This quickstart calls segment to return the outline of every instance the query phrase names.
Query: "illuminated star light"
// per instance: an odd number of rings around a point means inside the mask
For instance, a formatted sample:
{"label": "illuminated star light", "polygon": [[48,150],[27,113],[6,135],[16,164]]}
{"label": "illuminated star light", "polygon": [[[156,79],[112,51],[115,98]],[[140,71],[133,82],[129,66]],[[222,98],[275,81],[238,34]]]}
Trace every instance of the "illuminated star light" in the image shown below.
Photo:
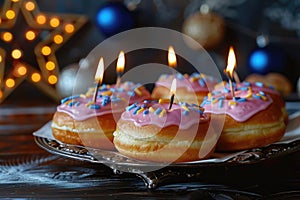
{"label": "illuminated star light", "polygon": [[[0,103],[4,101],[6,97],[12,93],[17,86],[21,84],[25,79],[40,89],[46,94],[55,100],[59,100],[61,95],[56,91],[55,86],[58,81],[59,68],[55,54],[55,52],[77,32],[87,21],[87,17],[81,15],[61,14],[47,13],[40,12],[39,8],[35,0],[5,0],[0,13],[0,41],[5,45],[0,45]],[[20,32],[16,33],[19,35],[14,35],[14,30],[19,14],[22,14],[27,26],[24,33]],[[32,56],[36,58],[37,67],[26,61],[24,54],[32,53]],[[34,48],[24,49],[19,45],[25,40],[28,45],[29,46],[34,44]],[[11,58],[11,70],[6,72],[5,67],[9,63],[5,63]],[[23,34],[22,42],[16,40]],[[8,47],[14,47],[7,51]],[[44,34],[41,36],[41,31]]]}

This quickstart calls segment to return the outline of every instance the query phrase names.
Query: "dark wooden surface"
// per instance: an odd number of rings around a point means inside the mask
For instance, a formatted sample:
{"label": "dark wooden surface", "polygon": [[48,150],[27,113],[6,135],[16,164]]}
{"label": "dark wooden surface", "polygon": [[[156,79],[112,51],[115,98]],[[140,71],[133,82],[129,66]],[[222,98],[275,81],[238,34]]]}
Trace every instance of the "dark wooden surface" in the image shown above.
{"label": "dark wooden surface", "polygon": [[209,173],[203,175],[200,179],[195,182],[181,183],[162,186],[154,190],[148,190],[142,180],[138,177],[132,174],[114,174],[112,170],[104,165],[85,162],[71,159],[51,154],[40,148],[35,144],[32,132],[38,129],[51,119],[55,107],[28,107],[24,108],[8,107],[0,107],[0,198],[6,197],[17,198],[71,198],[75,197],[80,198],[88,198],[101,197],[107,199],[178,199],[294,199],[300,199],[300,152],[255,164],[233,167],[223,167],[210,169]]}

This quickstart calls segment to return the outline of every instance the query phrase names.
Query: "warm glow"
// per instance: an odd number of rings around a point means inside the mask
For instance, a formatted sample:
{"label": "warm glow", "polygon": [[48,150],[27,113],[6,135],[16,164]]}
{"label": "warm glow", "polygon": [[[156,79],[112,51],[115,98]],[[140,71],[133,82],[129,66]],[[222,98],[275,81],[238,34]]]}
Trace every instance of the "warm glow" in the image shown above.
{"label": "warm glow", "polygon": [[41,25],[46,23],[46,19],[45,15],[40,14],[40,16],[39,14],[36,18],[36,22],[39,24],[41,24]]}
{"label": "warm glow", "polygon": [[2,59],[2,55],[0,55],[0,62],[2,62],[3,58]]}
{"label": "warm glow", "polygon": [[56,17],[54,17],[50,19],[50,26],[53,27],[58,27],[60,23],[60,20]]}
{"label": "warm glow", "polygon": [[29,11],[33,11],[35,8],[35,4],[33,2],[29,1],[27,3],[26,1],[25,8]]}
{"label": "warm glow", "polygon": [[12,2],[19,2],[19,0],[12,0]]}
{"label": "warm glow", "polygon": [[10,42],[13,38],[13,35],[9,32],[4,32],[2,35],[2,40],[6,42]]}
{"label": "warm glow", "polygon": [[11,52],[11,56],[15,59],[17,59],[21,58],[22,54],[21,50],[17,49],[15,49]]}
{"label": "warm glow", "polygon": [[14,19],[15,17],[15,12],[12,10],[7,10],[6,13],[7,14],[5,14],[7,19]]}
{"label": "warm glow", "polygon": [[62,36],[58,34],[59,35],[55,35],[53,39],[53,41],[57,44],[61,44],[63,41],[63,37]]}
{"label": "warm glow", "polygon": [[3,93],[0,89],[0,98],[4,97],[3,96]]}
{"label": "warm glow", "polygon": [[169,66],[175,68],[177,65],[176,55],[173,47],[171,45],[168,50],[168,62]]}
{"label": "warm glow", "polygon": [[125,62],[125,56],[123,51],[122,50],[119,54],[119,55],[117,62],[116,71],[119,75],[120,74],[124,72]]}
{"label": "warm glow", "polygon": [[51,48],[48,46],[44,46],[43,48],[42,46],[41,53],[45,56],[47,56],[51,54]]}
{"label": "warm glow", "polygon": [[49,85],[50,84],[56,84],[58,80],[56,76],[54,75],[50,75],[48,78]]}
{"label": "warm glow", "polygon": [[25,34],[26,39],[32,41],[30,40],[34,40],[36,36],[35,32],[34,32],[30,30],[31,31],[27,31]]}
{"label": "warm glow", "polygon": [[172,84],[171,83],[170,95],[175,95],[176,91],[177,84],[176,79],[173,79]]}
{"label": "warm glow", "polygon": [[65,30],[65,32],[70,33],[74,32],[75,28],[74,25],[70,24],[66,24],[64,28]]}
{"label": "warm glow", "polygon": [[34,82],[39,82],[41,79],[41,75],[38,73],[33,73],[31,76],[31,80]]}
{"label": "warm glow", "polygon": [[104,69],[104,62],[103,57],[101,57],[98,64],[97,70],[95,76],[95,80],[101,84],[103,79]]}
{"label": "warm glow", "polygon": [[50,71],[54,70],[55,68],[55,63],[51,61],[48,61],[46,64],[46,69]]}
{"label": "warm glow", "polygon": [[9,88],[11,88],[15,86],[15,82],[12,78],[8,78],[6,81],[6,86]]}
{"label": "warm glow", "polygon": [[27,68],[26,67],[21,65],[21,66],[18,67],[17,71],[18,75],[22,76],[26,74],[27,72]]}
{"label": "warm glow", "polygon": [[232,78],[234,69],[236,65],[236,59],[235,54],[233,48],[234,47],[230,47],[229,53],[228,56],[227,66],[225,72],[229,73],[230,78]]}

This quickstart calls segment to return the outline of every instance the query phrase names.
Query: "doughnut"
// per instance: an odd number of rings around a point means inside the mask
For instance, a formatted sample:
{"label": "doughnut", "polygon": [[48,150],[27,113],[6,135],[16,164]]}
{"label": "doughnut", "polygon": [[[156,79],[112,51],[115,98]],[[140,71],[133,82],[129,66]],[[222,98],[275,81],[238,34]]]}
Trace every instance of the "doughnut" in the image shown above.
{"label": "doughnut", "polygon": [[178,79],[177,80],[177,85],[176,94],[177,102],[185,102],[193,104],[200,104],[205,96],[206,96],[210,89],[212,90],[215,84],[219,83],[215,78],[201,73],[194,73],[189,76],[188,74],[183,75],[179,73],[175,75],[169,75],[165,74],[161,75],[156,83],[154,88],[152,92],[152,98],[154,99],[165,98],[169,98],[170,91],[171,85],[174,78]]}
{"label": "doughnut", "polygon": [[102,85],[98,90],[98,95],[94,103],[93,100],[94,88],[91,88],[84,94],[67,97],[61,100],[61,104],[58,106],[53,118],[51,126],[54,138],[64,143],[106,149],[114,149],[113,140],[113,133],[116,127],[116,121],[120,118],[121,114],[130,103],[143,100],[150,97],[150,93],[145,88],[139,84],[135,84],[131,82],[122,83],[117,89],[114,85]]}
{"label": "doughnut", "polygon": [[217,139],[217,135],[213,129],[209,129],[210,119],[207,115],[203,114],[203,109],[196,105],[192,105],[185,103],[173,104],[172,108],[169,110],[169,103],[165,100],[163,102],[145,100],[143,103],[135,103],[127,107],[125,111],[118,122],[113,141],[117,150],[122,154],[129,157],[140,160],[156,162],[184,162],[193,161],[209,157],[214,150]]}
{"label": "doughnut", "polygon": [[205,113],[220,120],[225,118],[224,126],[217,144],[216,150],[221,151],[231,151],[242,150],[265,146],[281,139],[285,132],[286,126],[284,122],[284,116],[279,105],[267,94],[263,91],[251,86],[250,83],[242,83],[247,85],[247,87],[236,87],[234,95],[236,97],[232,97],[230,89],[225,86],[222,91],[220,88],[209,93],[201,105],[205,109]]}
{"label": "doughnut", "polygon": [[[277,104],[281,109],[282,113],[284,117],[284,121],[287,125],[288,121],[288,115],[287,111],[285,107],[285,102],[281,94],[276,90],[275,90],[273,86],[267,85],[262,82],[257,81],[255,82],[250,82],[245,81],[238,83],[234,83],[234,86],[236,90],[244,90],[249,87],[251,87],[252,91],[252,92],[256,93],[263,92],[271,97],[275,104]],[[218,91],[218,90],[221,91],[227,92],[231,89],[230,88],[229,84],[225,82],[221,82],[215,86],[215,90]]]}

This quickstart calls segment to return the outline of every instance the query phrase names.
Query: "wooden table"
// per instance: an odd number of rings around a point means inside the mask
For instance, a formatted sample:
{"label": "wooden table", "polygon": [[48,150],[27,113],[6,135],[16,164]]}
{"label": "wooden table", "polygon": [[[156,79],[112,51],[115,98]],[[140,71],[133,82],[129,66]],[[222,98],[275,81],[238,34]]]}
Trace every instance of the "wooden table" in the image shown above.
{"label": "wooden table", "polygon": [[105,165],[92,163],[71,159],[48,153],[36,145],[32,133],[50,120],[55,109],[55,106],[39,107],[10,107],[2,106],[0,112],[0,197],[45,198],[69,198],[73,197],[82,198],[102,197],[116,199],[114,198],[157,199],[262,199],[300,199],[300,151],[274,159],[255,164],[233,167],[212,168],[210,174],[205,174],[198,180],[194,182],[182,183],[161,186],[154,190],[150,190],[146,188],[144,183],[140,178],[133,174],[114,174],[112,170]]}

